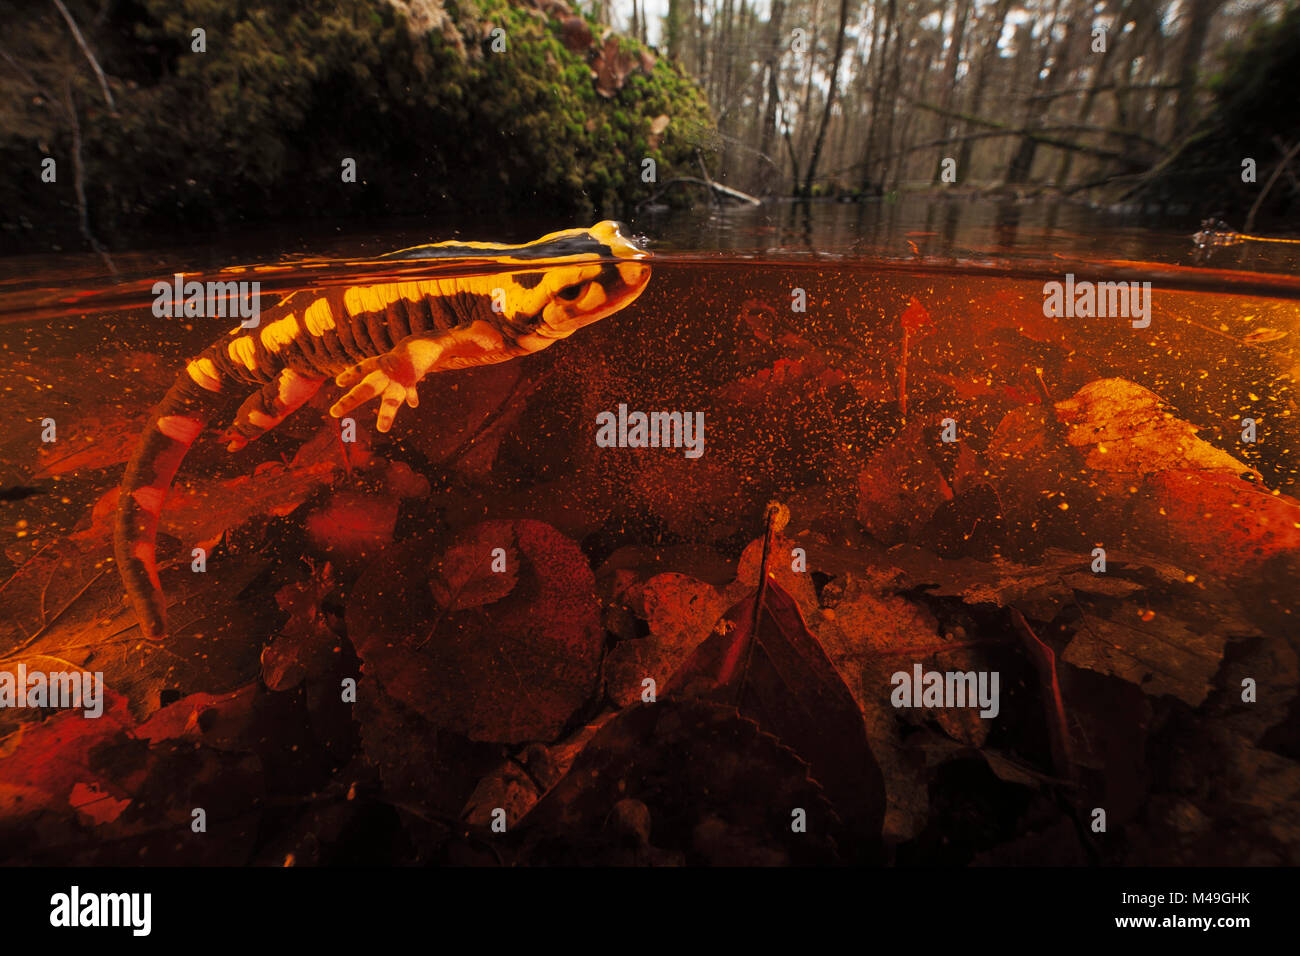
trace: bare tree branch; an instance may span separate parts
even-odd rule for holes
[[[91,65],[98,79],[103,94],[111,112],[116,115],[116,107],[104,73],[93,54],[67,8],[61,0],[52,0],[52,2],[62,15],[86,58]]]
[[[1252,205],[1244,224],[1242,231],[1249,234],[1253,229],[1255,218],[1260,207],[1284,170],[1288,168],[1291,162],[1300,152],[1300,139],[1286,153],[1282,159],[1275,167],[1272,173]]]

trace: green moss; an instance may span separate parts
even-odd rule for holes
[[[501,0],[446,3],[464,44],[449,41],[439,30],[416,36],[391,4],[377,0],[250,0],[234,6],[218,0],[139,0],[120,4],[92,38],[117,97],[118,116],[108,115],[92,79],[76,74],[88,202],[98,233],[124,236],[186,222],[223,223],[323,215],[396,215],[476,209],[543,211],[559,216],[618,214],[654,189],[640,180],[642,158],[655,158],[661,181],[692,162],[695,144],[712,133],[712,121],[700,90],[674,67],[659,59],[648,77],[636,71],[612,98],[597,95],[585,56],[569,51],[559,39],[559,22],[542,18],[530,7]],[[0,155],[7,160],[39,154],[42,141],[66,155],[69,137],[64,116],[47,107],[0,112]],[[0,198],[21,214],[32,190],[0,185]],[[650,123],[663,113],[672,121],[656,150],[647,146]],[[339,165],[346,156],[357,160],[358,184],[342,184]],[[190,32],[199,23],[207,32],[207,53],[190,53]],[[489,33],[495,25],[506,29],[507,50],[494,54]],[[75,230],[75,212],[65,204],[51,214]],[[45,12],[27,24],[33,30],[56,30]],[[619,47],[635,58],[641,46],[625,37]]]

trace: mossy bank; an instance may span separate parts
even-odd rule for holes
[[[632,40],[612,34],[561,0],[308,0],[85,0],[66,4],[104,76],[103,84],[69,25],[53,6],[6,3],[0,67],[0,202],[5,210],[0,245],[8,252],[85,247],[87,233],[110,245],[147,243],[183,233],[208,234],[247,224],[326,218],[529,214],[579,218],[621,214],[656,188],[644,173],[652,159],[657,181],[695,169],[695,149],[715,135],[707,106],[697,86],[672,63]]]

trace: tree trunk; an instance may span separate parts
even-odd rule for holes
[[[875,145],[880,118],[881,91],[884,84],[885,66],[890,50],[891,34],[894,30],[896,17],[896,0],[888,0],[886,17],[882,28],[881,41],[878,46],[880,51],[876,72],[876,79],[871,92],[870,124],[863,155],[860,191],[865,194],[871,192]],[[1002,0],[1009,4],[1010,0]]]
[[[964,111],[971,115],[979,115],[988,81],[999,56],[999,42],[1011,4],[1011,0],[999,0],[992,18],[992,26],[984,41],[984,52],[979,61],[971,95]],[[959,152],[957,165],[959,179],[969,183],[973,177],[971,163],[972,141],[968,139],[963,141]],[[968,123],[962,130],[966,133],[972,132]]]
[[[811,196],[812,182],[819,163],[827,129],[837,91],[839,69],[845,43],[848,12],[848,0],[841,0],[837,32],[832,60],[830,82],[817,134],[807,168],[802,193],[806,198]]]
[[[664,26],[664,45],[666,53],[669,59],[676,60],[682,60],[682,4],[685,0],[668,0],[667,14]]]
[[[766,102],[760,130],[759,151],[761,155],[771,158],[777,134],[777,111],[779,103],[779,79],[782,44],[781,28],[785,10],[785,0],[773,0],[767,33],[767,57],[765,65],[766,77]],[[756,191],[761,195],[767,192],[769,166],[764,166],[759,176]]]
[[[1198,67],[1213,18],[1224,0],[1190,0],[1185,15],[1184,40],[1177,67],[1177,81],[1180,86],[1174,108],[1174,137],[1180,137],[1188,132],[1193,121],[1198,84]]]
[[[961,0],[955,14],[953,27],[949,40],[949,46],[943,67],[944,85],[939,102],[943,108],[950,109],[954,103],[958,69],[961,51],[972,0]],[[941,116],[938,127],[940,139],[951,139],[956,133],[955,123]],[[943,149],[941,148],[935,162],[934,180],[938,180],[943,158]]]

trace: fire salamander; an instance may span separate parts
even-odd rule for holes
[[[156,561],[156,535],[163,503],[183,458],[201,432],[227,417],[236,399],[246,395],[223,439],[234,452],[277,425],[312,397],[330,377],[346,391],[329,410],[337,418],[379,397],[378,431],[388,432],[401,405],[418,406],[417,385],[429,373],[502,362],[538,351],[633,302],[651,277],[647,253],[621,234],[617,223],[606,221],[589,228],[554,232],[526,245],[446,242],[405,249],[380,258],[391,260],[467,258],[521,266],[517,269],[486,275],[374,284],[294,295],[267,313],[259,329],[237,328],[189,362],[156,408],[126,469],[121,485],[115,529],[115,552],[121,578],[146,639],[160,639],[166,635],[165,604]],[[247,386],[261,387],[247,396]]]

